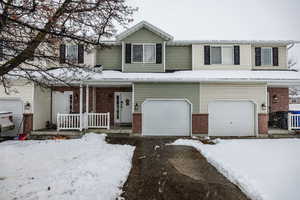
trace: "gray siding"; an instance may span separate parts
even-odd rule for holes
[[[167,46],[166,49],[166,70],[192,70],[192,46]]]
[[[96,63],[102,65],[104,70],[121,70],[122,68],[122,50],[121,46],[109,46],[111,47],[99,48],[97,50],[96,59]]]
[[[189,100],[192,104],[193,108],[193,113],[199,113],[199,108],[200,96],[199,92],[200,88],[199,83],[134,83],[134,106],[137,102],[138,104],[138,109],[133,112],[141,112],[141,106],[145,99],[150,98],[162,98],[181,99],[185,98]]]
[[[128,36],[128,37],[123,40],[126,43],[162,43],[165,41],[161,37],[150,31],[145,28],[143,28],[138,31]],[[124,62],[124,72],[164,72],[164,69],[163,64],[145,64],[141,63],[137,64],[138,63],[130,64],[125,64]],[[163,55],[162,55],[163,57],[165,56]]]

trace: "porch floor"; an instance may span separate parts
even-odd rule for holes
[[[294,131],[290,131],[286,129],[274,128],[269,128],[268,130],[268,134],[273,135],[279,135],[277,134],[282,135],[287,135],[296,133]]]

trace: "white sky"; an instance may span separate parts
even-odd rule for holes
[[[175,40],[186,39],[186,40],[219,39],[267,39],[300,40],[300,0],[127,0],[130,5],[139,7],[139,11],[134,16],[135,21],[131,24],[133,25],[143,20],[145,20],[167,32],[173,36]],[[290,52],[290,56],[294,58],[298,61],[298,66],[300,66],[300,43]]]

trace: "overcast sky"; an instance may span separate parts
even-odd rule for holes
[[[173,36],[175,40],[179,40],[183,39],[187,40],[218,39],[218,40],[225,39],[267,39],[300,40],[300,0],[128,0],[130,5],[139,7],[139,11],[134,16],[134,21],[132,24],[145,20],[167,32]],[[296,57],[299,66],[300,64],[300,43],[290,53],[292,57]]]

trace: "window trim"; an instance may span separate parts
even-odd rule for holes
[[[136,64],[155,64],[156,62],[156,43],[132,43],[131,46],[131,63]],[[154,61],[152,62],[145,62],[144,58],[145,46],[146,45],[153,45],[154,47]],[[142,60],[142,62],[137,62],[133,61],[133,46],[135,45],[142,45],[143,49]]]
[[[210,45],[210,64],[213,65],[234,65],[234,45]],[[212,63],[212,55],[211,51],[212,53],[211,48],[214,47],[220,47],[221,49],[221,62],[220,64],[216,64]],[[224,64],[223,59],[223,47],[231,47],[232,49],[232,63],[230,64]]]
[[[261,47],[261,66],[268,66],[273,66],[273,47]],[[271,60],[270,58],[271,62],[270,65],[269,64],[265,65],[267,64],[263,64],[262,60],[263,62],[263,57],[262,53],[263,49],[270,49],[271,52],[270,57],[271,55]]]

